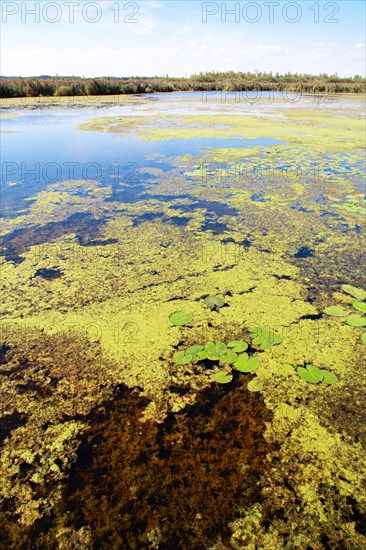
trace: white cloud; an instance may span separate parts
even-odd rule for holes
[[[234,42],[224,45],[216,40],[207,42],[207,37],[202,37],[201,41],[190,42],[182,40],[173,46],[153,46],[147,47],[143,44],[137,47],[127,47],[125,42],[117,48],[105,47],[84,48],[74,47],[59,49],[55,48],[51,49],[36,48],[26,51],[9,53],[3,63],[3,74],[11,75],[16,74],[30,75],[41,74],[69,74],[90,76],[155,75],[168,74],[172,76],[180,76],[207,70],[237,70],[244,71],[257,69],[261,71],[286,72],[286,71],[319,73],[323,72],[350,75],[358,73],[363,74],[362,52],[352,47],[346,48],[340,43],[319,43],[300,48],[270,44],[245,44],[238,47]]]

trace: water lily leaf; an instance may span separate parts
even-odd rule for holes
[[[202,345],[193,345],[188,348],[187,347],[186,353],[191,353],[192,355],[196,354],[204,349]]]
[[[193,317],[191,314],[187,314],[183,312],[179,311],[174,313],[169,317],[169,319],[171,324],[175,326],[182,326],[187,324],[192,321]]]
[[[212,376],[212,379],[218,383],[223,384],[225,384],[231,382],[233,378],[233,375],[228,373],[228,372],[223,370],[216,373]]]
[[[215,307],[217,308],[221,308],[225,303],[224,299],[222,297],[213,295],[208,295],[204,300],[205,303],[209,308],[214,309]]]
[[[238,358],[237,354],[232,350],[227,350],[225,354],[219,358],[222,363],[229,364],[233,364]]]
[[[195,354],[194,358],[196,359],[194,360],[200,361],[204,360],[208,357],[208,353],[207,350],[203,350]]]
[[[247,387],[248,390],[252,392],[257,392],[262,390],[263,388],[263,384],[255,376],[255,378],[249,381]]]
[[[208,359],[211,360],[217,360],[226,353],[227,349],[227,345],[221,342],[217,342],[215,343],[209,342],[205,347],[208,353]]]
[[[173,361],[177,363],[178,363],[183,359],[185,355],[185,351],[183,350],[184,351],[179,351],[175,353],[174,352]]]
[[[212,355],[216,353],[216,346],[214,342],[211,341],[206,343],[204,349],[209,353],[207,354]]]
[[[244,351],[248,348],[248,344],[245,342],[240,340],[236,340],[228,343],[227,346],[228,348],[232,348],[233,351],[237,353],[240,353]]]
[[[338,305],[334,305],[336,306],[330,306],[326,308],[325,307],[324,313],[325,313],[332,316],[345,317],[349,314],[349,311],[348,311],[344,308]]]
[[[247,373],[254,372],[259,367],[260,363],[260,359],[257,357],[252,357],[250,358],[246,361],[241,361],[239,360],[243,357],[241,355],[239,358],[234,364],[235,369],[241,371],[239,372]]]
[[[320,369],[312,365],[307,365],[307,367],[306,368],[300,367],[297,368],[297,371],[301,378],[302,378],[308,382],[315,384],[319,383],[323,378],[323,374]]]
[[[254,344],[260,346],[261,349],[264,350],[270,349],[273,345],[281,343],[283,339],[279,334],[266,328],[258,327],[253,327],[248,329],[250,333]]]
[[[338,380],[337,376],[333,373],[325,369],[321,369],[321,373],[323,374],[323,379],[322,381],[324,384],[331,385],[337,382]]]
[[[345,284],[341,286],[341,287],[344,292],[354,297],[358,300],[365,300],[366,296],[366,291],[360,288],[355,287],[351,285]]]
[[[246,368],[245,372],[253,372],[256,370],[257,370],[260,365],[260,358],[258,357],[251,357],[246,364],[245,368]]]
[[[273,344],[269,340],[263,339],[261,340],[256,342],[252,341],[256,344],[260,346],[260,349],[264,350],[264,351],[269,349],[271,348]]]
[[[359,311],[363,312],[361,313],[366,313],[366,302],[364,302],[356,301],[352,303],[353,307]]]
[[[179,351],[174,354],[173,359],[176,364],[181,364],[181,365],[189,363],[193,361],[193,355],[185,352],[186,351]]]
[[[245,364],[249,359],[249,358],[248,354],[244,352],[244,353],[239,356],[237,360],[234,364],[234,366],[237,370]]]
[[[225,354],[227,350],[227,347],[225,343],[221,342],[217,342],[216,345],[216,351],[219,357]]]
[[[347,322],[350,326],[357,327],[362,327],[366,326],[366,317],[362,316],[358,314],[352,314],[347,318]]]

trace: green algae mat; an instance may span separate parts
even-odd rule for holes
[[[363,104],[351,98],[346,104],[284,107],[281,102],[259,116],[244,114],[146,114],[138,116],[102,116],[80,125],[80,140],[87,131],[162,143],[162,150],[141,186],[128,184],[111,186],[100,181],[76,180],[51,184],[37,193],[14,215],[1,219],[2,323],[0,350],[1,415],[0,426],[0,545],[5,548],[259,549],[362,549],[366,547],[366,384],[365,351],[366,312],[364,138]],[[166,156],[163,144],[171,140],[199,138],[223,138],[228,146],[200,148],[184,155]],[[271,137],[278,144],[230,148],[232,138],[258,139]]]

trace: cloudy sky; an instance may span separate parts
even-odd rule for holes
[[[365,75],[365,3],[361,0],[340,0],[336,2],[304,0],[296,2],[282,1],[202,2],[198,0],[146,0],[131,2],[108,0],[94,2],[84,1],[1,1],[1,74],[6,76],[69,75],[90,77],[103,76],[153,76],[157,75],[184,76],[208,70],[261,71],[285,72],[336,73],[342,76]]]

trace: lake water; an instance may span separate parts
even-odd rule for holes
[[[172,167],[168,162],[158,162],[151,158],[159,154],[169,162],[169,158],[187,154],[196,156],[209,149],[220,148],[247,148],[255,146],[267,146],[284,143],[280,140],[265,136],[256,139],[234,138],[205,138],[203,128],[202,137],[190,139],[174,139],[158,141],[145,141],[141,139],[102,132],[85,132],[76,127],[94,117],[107,116],[117,116],[126,113],[123,107],[116,106],[111,108],[58,110],[11,111],[22,116],[2,119],[2,198],[8,205],[11,200],[16,209],[16,197],[27,198],[52,184],[75,179],[97,180],[105,184],[113,184],[117,180],[132,181],[135,187],[144,182],[144,169],[155,168],[167,171]],[[165,102],[166,97],[157,99]],[[172,114],[168,107],[166,114]],[[138,110],[136,116],[143,114]],[[169,103],[174,98],[169,97]]]

